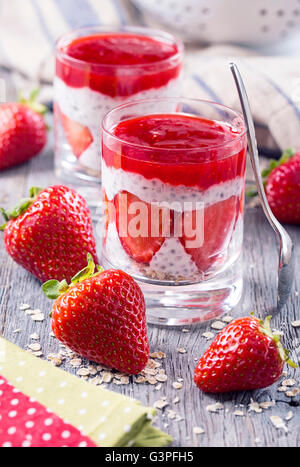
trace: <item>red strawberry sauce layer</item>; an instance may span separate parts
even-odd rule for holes
[[[93,90],[111,97],[126,97],[147,89],[156,88],[167,85],[170,80],[178,77],[181,70],[180,52],[177,45],[142,35],[114,33],[115,34],[100,34],[78,38],[66,45],[61,47],[56,62],[56,75],[60,78],[69,86],[76,88],[88,86]]]
[[[116,151],[104,145],[103,150],[103,156],[106,166],[139,174],[150,180],[157,179],[176,186],[181,185],[199,187],[200,190],[204,190],[216,184],[244,176],[246,163],[246,142],[243,129],[236,129],[231,126],[215,121],[182,114],[158,114],[130,119],[120,123],[111,131],[120,141],[115,144]]]

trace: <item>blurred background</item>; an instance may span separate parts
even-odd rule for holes
[[[78,27],[94,25],[121,25],[135,24],[163,29],[176,34],[184,40],[186,46],[184,96],[210,99],[235,108],[240,108],[228,64],[232,59],[238,63],[247,86],[257,130],[260,152],[264,155],[278,156],[286,147],[300,147],[300,0],[253,0],[249,1],[233,0],[6,0],[0,0],[0,102],[15,100],[18,89],[30,89],[38,83],[42,89],[42,99],[51,105],[52,97],[52,82],[54,71],[54,44],[61,34]]]

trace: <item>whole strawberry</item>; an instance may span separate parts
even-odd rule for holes
[[[149,356],[149,346],[148,342],[145,312],[145,301],[141,290],[137,283],[127,273],[117,270],[104,271],[98,267],[96,271],[92,257],[88,254],[88,266],[78,273],[72,280],[70,285],[65,281],[49,281],[42,286],[44,292],[48,298],[56,299],[52,311],[52,328],[55,335],[62,343],[80,355],[96,362],[129,374],[138,374],[146,366]]]
[[[218,335],[199,361],[195,370],[194,380],[198,387],[205,392],[214,393],[243,390],[250,390],[267,387],[279,379],[282,373],[285,361],[295,368],[296,365],[288,359],[288,352],[281,346],[279,335],[273,335],[270,326],[270,315],[264,322],[254,317],[246,317],[237,319],[226,326]]]
[[[35,89],[28,100],[21,98],[20,103],[8,103],[1,105],[0,110],[0,171],[27,161],[35,156],[45,147],[47,140],[47,127],[44,120],[45,107],[35,102],[38,93]]]
[[[263,170],[261,174],[264,183],[266,196],[273,213],[280,223],[300,224],[300,152],[297,153],[291,148],[285,151],[279,160],[271,160],[268,168]],[[246,192],[247,197],[253,197],[258,194],[255,187],[250,187]]]
[[[283,155],[283,160],[273,169],[271,169],[267,175],[265,187],[266,194],[268,201],[273,213],[278,220],[283,223],[300,224],[300,153],[295,153],[288,151]]]
[[[6,250],[13,259],[40,280],[44,282],[52,278],[70,280],[77,271],[85,266],[87,253],[91,253],[93,257],[97,262],[96,246],[94,237],[90,211],[85,200],[76,191],[61,185],[50,187],[44,190],[36,188],[31,188],[29,197],[24,199],[13,209],[9,211],[1,210],[6,222],[1,228],[4,232],[4,241]]]

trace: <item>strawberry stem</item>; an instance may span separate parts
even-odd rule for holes
[[[270,322],[272,318],[272,316],[267,316],[264,321],[260,320],[259,319],[260,325],[260,331],[272,339],[273,339],[277,346],[279,353],[280,356],[283,361],[293,368],[297,368],[299,366],[293,362],[289,357],[289,351],[282,346],[281,340],[279,335],[278,334],[274,334],[271,329]]]
[[[66,280],[60,282],[56,280],[50,280],[46,282],[42,285],[42,289],[47,298],[54,300],[64,293],[68,291],[73,285],[95,276],[99,275],[104,269],[98,265],[96,267],[92,256],[89,252],[87,255],[87,266],[76,274],[71,280],[71,284],[69,285]]]
[[[4,217],[5,223],[4,225],[0,226],[0,231],[4,231],[4,230],[6,226],[9,221],[15,219],[26,212],[29,207],[34,203],[37,197],[43,190],[43,188],[33,187],[32,187],[29,192],[29,197],[21,199],[14,208],[11,209],[6,211],[2,208],[0,208],[0,211]]]
[[[273,170],[287,162],[290,159],[296,154],[296,151],[292,148],[287,148],[283,153],[280,159],[279,160],[271,159],[267,168],[262,170],[261,174],[263,181],[264,187],[266,184],[267,180],[269,176]],[[246,191],[246,197],[250,198],[255,196],[258,195],[257,189],[255,185],[249,187]]]
[[[28,99],[24,97],[22,93],[19,93],[19,102],[30,108],[34,111],[44,116],[47,112],[48,110],[46,106],[38,102],[37,103],[37,98],[40,93],[40,88],[36,86],[31,92],[28,98]]]

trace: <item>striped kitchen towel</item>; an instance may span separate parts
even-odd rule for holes
[[[232,108],[240,110],[240,105],[238,96],[229,65],[232,60],[237,64],[244,79],[252,111],[256,125],[257,136],[259,147],[264,150],[265,154],[282,151],[289,147],[300,149],[300,58],[292,57],[268,57],[258,56],[245,49],[229,46],[212,46],[203,51],[188,52],[186,59],[186,78],[184,84],[184,95],[201,97],[222,103]]]
[[[240,108],[235,88],[229,69],[229,63],[232,59],[238,64],[246,83],[253,114],[256,124],[259,147],[263,153],[274,155],[289,146],[300,148],[300,59],[295,57],[263,57],[245,48],[230,46],[195,47],[188,46],[186,52],[186,70],[183,94],[189,97],[204,98],[220,102],[236,109]],[[141,11],[136,9],[130,0],[26,0],[0,0],[0,102],[12,100],[16,94],[16,89],[25,88],[30,89],[36,83],[43,84],[43,100],[52,100],[52,82],[54,71],[54,45],[57,38],[62,34],[75,28],[90,25],[120,25],[133,24],[148,25],[146,17]]]

